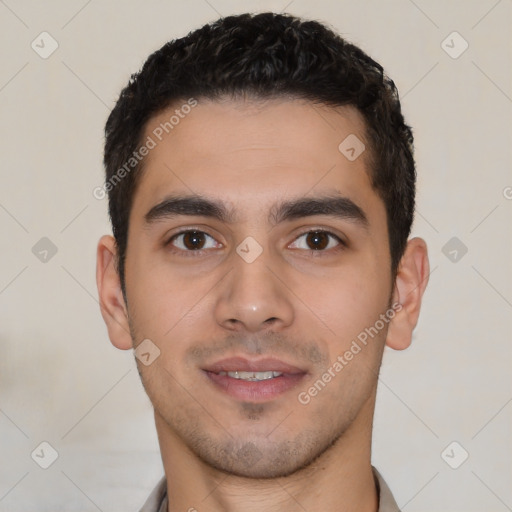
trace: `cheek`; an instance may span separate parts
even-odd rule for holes
[[[309,281],[297,282],[301,290],[296,294],[303,299],[304,304],[311,312],[304,311],[303,326],[310,331],[320,329],[326,333],[337,350],[341,349],[367,327],[374,325],[380,314],[386,311],[390,289],[387,284],[388,276],[379,274],[369,262],[366,266],[363,260],[361,265],[337,269],[326,276]]]
[[[208,313],[204,309],[207,303],[205,299],[215,283],[214,276],[193,274],[187,275],[178,271],[166,262],[147,259],[142,256],[134,259],[126,268],[128,301],[136,329],[139,334],[150,339],[160,340],[164,343],[175,338],[184,328],[191,329]]]

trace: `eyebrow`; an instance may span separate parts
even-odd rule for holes
[[[369,224],[367,216],[361,207],[349,198],[335,195],[337,196],[324,196],[309,198],[303,197],[283,202],[275,205],[271,208],[268,219],[270,224],[278,224],[284,222],[306,217],[323,215],[354,222],[367,230]],[[215,219],[221,222],[231,224],[237,221],[236,211],[217,200],[209,199],[199,195],[179,196],[169,196],[150,209],[144,216],[145,224],[149,225],[160,220],[168,219],[180,216],[201,216]]]
[[[322,215],[334,217],[343,220],[353,221],[362,227],[368,228],[369,223],[366,215],[362,208],[349,198],[340,196],[321,196],[323,197],[304,198],[288,201],[273,207],[269,217],[269,221],[274,224],[305,217]]]

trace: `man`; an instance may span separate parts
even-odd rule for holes
[[[134,349],[143,385],[153,405],[165,474],[142,511],[395,511],[399,509],[381,475],[371,465],[371,436],[379,367],[385,345],[400,350],[410,345],[429,271],[426,244],[421,238],[408,239],[414,211],[415,175],[411,129],[404,123],[395,86],[372,59],[319,23],[289,16],[267,13],[227,17],[167,44],[153,54],[125,88],[107,122],[105,151],[106,181],[114,237],[104,235],[98,244],[97,277],[101,308],[111,341],[118,349]]]

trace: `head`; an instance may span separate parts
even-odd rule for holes
[[[404,122],[396,88],[378,63],[323,25],[285,15],[266,13],[227,17],[168,43],[151,55],[123,91],[106,124],[105,163],[110,215],[114,237],[103,237],[98,249],[98,281],[102,310],[113,344],[124,350],[145,343],[158,357],[148,365],[138,359],[139,371],[162,429],[167,429],[170,444],[181,443],[208,465],[246,477],[284,476],[308,465],[345,435],[371,422],[378,370],[385,344],[400,349],[408,346],[428,274],[425,243],[418,238],[408,242],[414,212],[415,176],[411,130]],[[282,372],[263,386],[224,375],[237,367]]]
[[[105,131],[106,138],[104,158],[109,198],[109,211],[118,250],[118,267],[124,293],[125,289],[124,269],[130,213],[137,184],[143,175],[144,161],[136,159],[124,178],[117,180],[116,175],[144,143],[143,133],[148,121],[171,105],[186,105],[189,98],[215,100],[223,97],[264,99],[294,98],[307,100],[316,105],[351,106],[361,114],[365,122],[366,155],[371,183],[385,204],[391,260],[391,274],[395,273],[406,245],[413,219],[416,175],[413,154],[413,136],[402,115],[397,91],[393,81],[385,75],[382,67],[357,47],[349,43],[320,23],[313,21],[302,21],[292,16],[264,13],[228,17],[194,31],[183,38],[171,41],[150,56],[139,73],[133,75],[109,117]]]

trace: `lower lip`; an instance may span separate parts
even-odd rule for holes
[[[227,375],[220,375],[209,371],[205,371],[206,374],[213,383],[227,394],[239,400],[254,402],[265,402],[276,398],[297,386],[300,381],[305,377],[306,373],[294,374],[284,374],[278,377],[259,381],[247,381],[230,377]]]

